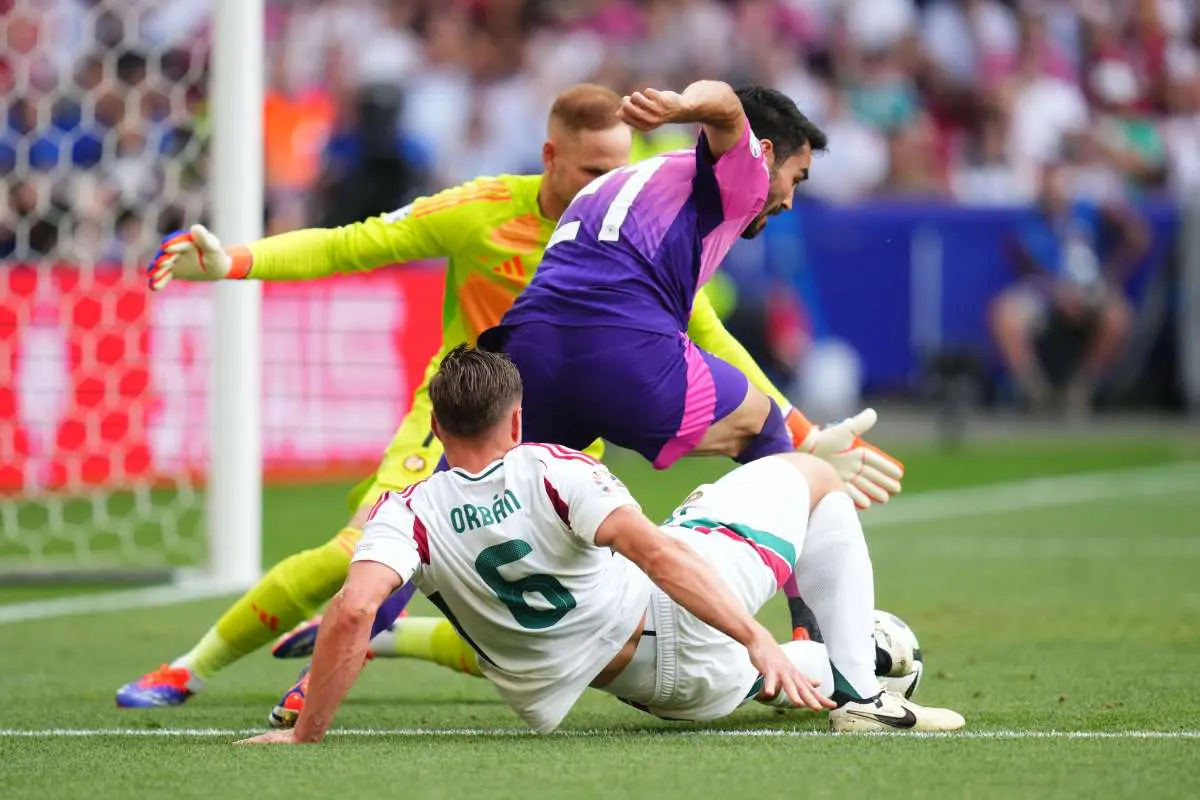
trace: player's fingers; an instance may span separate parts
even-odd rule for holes
[[[845,421],[847,425],[853,432],[856,437],[868,431],[876,424],[878,417],[876,411],[872,408],[867,408]]]
[[[173,243],[164,248],[165,253],[169,255],[177,255],[188,252],[193,252],[198,249],[196,244],[192,240],[188,239]]]
[[[862,442],[862,446],[867,450],[866,461],[882,471],[898,479],[902,478],[905,473],[905,468],[902,462],[870,443]]]
[[[883,504],[887,502],[891,496],[883,487],[874,483],[862,475],[858,475],[853,480],[853,485],[870,498],[873,503]]]
[[[844,489],[854,502],[858,509],[863,510],[869,508],[872,504],[871,499],[859,489],[852,480],[844,482]]]
[[[169,271],[150,277],[150,289],[153,291],[160,291],[173,279],[173,273]]]
[[[901,489],[900,482],[886,475],[874,467],[869,465],[864,465],[859,473],[859,477],[870,483],[879,487],[889,495],[894,495],[900,493]]]
[[[646,113],[631,103],[627,98],[621,109],[621,118],[629,125],[639,130],[645,130],[652,126],[653,122]]]
[[[215,251],[219,250],[221,246],[217,237],[204,226],[200,224],[192,225],[190,232],[193,240],[200,249],[207,251]]]
[[[635,92],[630,96],[631,104],[633,105],[652,117],[656,117],[661,114],[661,108],[659,103],[643,94],[639,92]]]
[[[767,697],[776,697],[780,687],[774,669],[768,668],[763,671],[763,690]]]

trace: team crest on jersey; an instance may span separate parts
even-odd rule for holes
[[[605,494],[611,494],[619,490],[625,492],[625,486],[616,476],[606,469],[602,468],[598,468],[593,471],[593,482],[600,491]]]
[[[406,470],[413,472],[419,472],[424,470],[427,464],[426,460],[422,455],[414,454],[409,456],[404,460],[403,465]]]

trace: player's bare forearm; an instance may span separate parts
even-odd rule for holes
[[[719,81],[700,81],[690,85],[683,93],[648,88],[641,92],[634,92],[623,99],[619,115],[620,119],[640,131],[651,131],[664,124],[677,123],[702,123],[712,155],[717,158],[736,145],[744,130],[745,116],[739,99],[729,85]]]
[[[372,623],[379,605],[399,583],[394,572],[380,564],[364,562],[353,564],[346,585],[331,602],[318,634],[305,704],[295,726],[294,737],[297,742],[315,743],[322,740],[338,709],[364,666]]]
[[[613,512],[597,531],[596,541],[599,545],[612,547],[639,567],[673,600],[698,618],[748,647],[763,636],[771,637],[732,592],[722,578],[689,546],[665,534],[634,507],[624,507]]]
[[[702,124],[713,156],[717,158],[736,145],[741,136],[745,122],[745,115],[740,101],[730,85],[720,81],[702,80],[690,84],[681,95],[683,103],[675,122]]]

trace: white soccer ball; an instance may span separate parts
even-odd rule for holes
[[[918,688],[923,672],[923,658],[919,642],[915,633],[904,621],[889,612],[875,610],[873,634],[877,650],[877,670],[881,675],[881,682],[887,691],[907,697],[912,697]]]

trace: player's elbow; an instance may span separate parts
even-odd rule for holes
[[[348,582],[336,598],[337,608],[336,620],[338,625],[350,628],[356,628],[365,624],[369,625],[374,619],[381,604],[375,593],[365,587]]]

